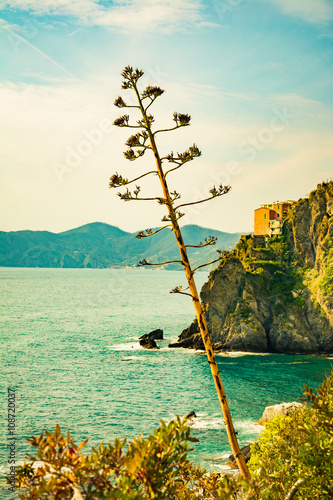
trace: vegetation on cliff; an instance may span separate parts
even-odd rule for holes
[[[254,482],[260,485],[260,500],[266,500],[284,499],[294,486],[297,491],[296,498],[306,500],[310,498],[325,500],[333,497],[333,372],[324,382],[315,395],[311,388],[305,386],[305,399],[310,406],[304,405],[295,413],[288,416],[277,416],[267,423],[258,444],[252,445],[252,455],[249,463]]]
[[[271,237],[244,235],[234,249],[212,273],[201,291],[201,297],[215,349],[268,352],[333,353],[333,181],[319,185],[307,198],[299,200],[294,209],[289,209],[284,223],[282,236]],[[203,348],[197,333],[197,326],[195,322],[183,332],[174,347]]]

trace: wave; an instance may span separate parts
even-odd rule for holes
[[[206,413],[196,413],[197,417],[188,421],[191,428],[200,430],[213,429],[224,429],[225,426],[222,415],[218,416],[208,417]],[[251,435],[255,434],[259,436],[264,427],[251,420],[244,420],[238,421],[234,421],[234,426],[236,431],[240,432],[243,437],[246,437],[246,435]]]
[[[147,359],[146,358],[141,356],[137,356],[133,355],[134,356],[128,356],[121,358],[121,361],[127,361],[138,360],[142,361]]]
[[[227,475],[231,475],[238,474],[238,469],[231,467],[227,465],[227,461],[231,453],[231,450],[227,453],[215,454],[203,456],[201,458],[203,463],[203,467],[208,471],[215,472],[222,472]]]
[[[221,353],[217,353],[217,355],[228,356],[236,357],[241,356],[247,356],[245,355],[252,356],[268,356],[272,353],[261,353],[253,352],[235,351],[228,351],[228,353],[227,354]]]
[[[259,435],[264,428],[264,426],[262,426],[257,423],[250,420],[236,421],[238,420],[234,421],[234,426],[236,430],[240,430],[248,434],[257,434]]]
[[[143,347],[137,342],[132,343],[131,341],[131,343],[121,344],[111,345],[107,346],[110,350],[115,351],[124,351],[139,350],[143,350]]]
[[[110,350],[115,351],[123,351],[142,350],[146,350],[141,346],[139,342],[134,342],[125,343],[109,345],[107,346]],[[161,347],[157,350],[162,351],[169,351],[171,350],[167,347]],[[159,348],[158,344],[157,345]]]
[[[197,412],[197,417],[190,421],[189,422],[190,426],[194,429],[222,429],[225,427],[222,418],[222,417],[223,416],[210,418],[206,417],[206,414],[198,413]]]
[[[215,356],[229,357],[250,356],[268,356],[272,353],[259,353],[255,352],[237,351],[227,351],[223,352],[214,352]],[[199,354],[205,354],[205,350],[202,350],[198,349],[191,352],[193,352]]]
[[[234,475],[238,474],[238,469],[232,468],[226,464],[217,463],[213,462],[211,462],[209,463],[210,469],[211,469],[215,472],[219,472],[219,471],[227,474],[228,475]]]

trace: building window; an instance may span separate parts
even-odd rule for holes
[[[266,219],[266,214],[264,214],[264,219]]]
[[[280,205],[278,205],[277,208],[280,209]]]
[[[267,206],[270,208],[273,206],[271,204]]]
[[[277,217],[280,217],[280,215],[281,214],[277,213]]]

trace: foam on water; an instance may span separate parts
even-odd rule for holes
[[[264,428],[265,427],[258,424],[258,423],[248,420],[241,421],[235,420],[234,423],[234,427],[237,431],[241,430],[245,433],[250,434],[260,434]]]
[[[209,417],[207,414],[203,413],[196,413],[197,417],[192,419],[189,421],[191,428],[196,429],[220,429],[224,428],[224,424],[222,418],[222,416],[216,417]]]
[[[126,343],[113,345],[109,345],[107,346],[110,350],[115,351],[124,351],[139,350],[143,350],[143,347],[137,342],[133,343]]]
[[[267,353],[248,352],[238,351],[229,351],[226,353],[216,353],[216,355],[223,356],[239,357],[242,356],[268,356],[271,354]]]
[[[189,424],[192,429],[203,430],[210,430],[215,429],[220,430],[224,430],[225,426],[222,415],[218,416],[211,417],[206,414],[202,413],[196,413],[197,417],[189,420]],[[248,420],[234,420],[233,424],[236,431],[241,433],[242,436],[260,435],[264,427],[258,424],[254,421]]]
[[[141,356],[129,356],[121,358],[121,361],[129,361],[134,360],[145,361],[146,359],[145,357]]]
[[[211,464],[211,466],[214,471],[223,473],[228,475],[231,474],[231,475],[236,474],[238,473],[237,469],[231,468],[230,466],[216,462],[212,461]]]

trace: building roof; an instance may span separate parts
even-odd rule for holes
[[[272,208],[273,205],[285,205],[296,204],[297,202],[298,201],[291,200],[287,200],[285,201],[275,201],[270,203],[262,204],[261,203],[260,208]]]

